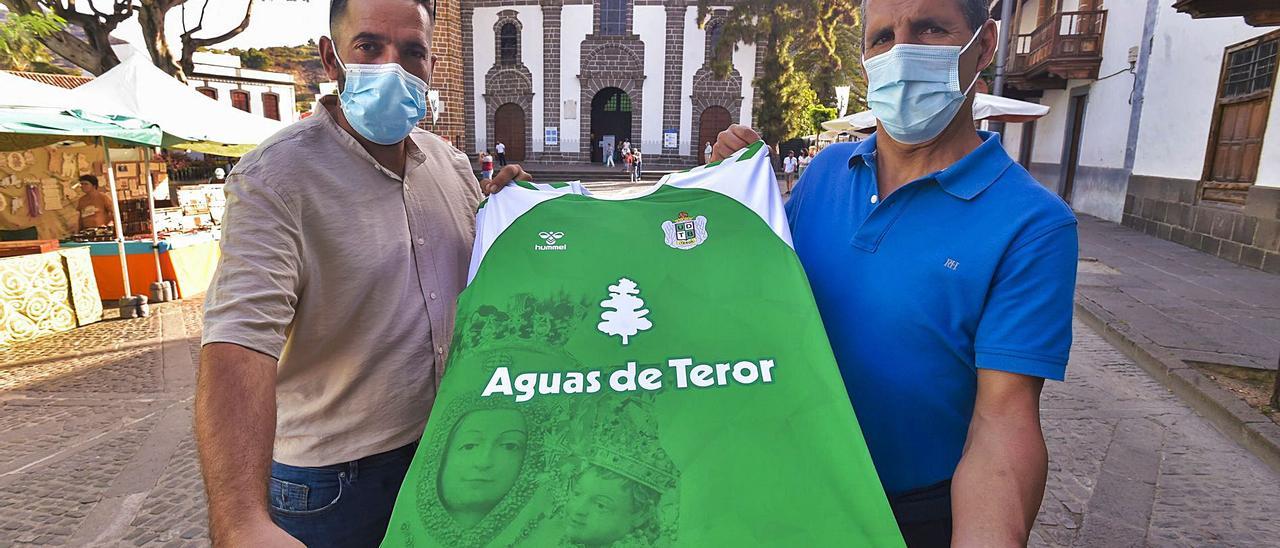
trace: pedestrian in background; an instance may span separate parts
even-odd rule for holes
[[[633,172],[632,181],[635,182],[642,180],[642,165],[643,159],[642,154],[638,149],[632,152],[632,168]]]
[[[799,167],[797,177],[802,177],[805,171],[810,164],[816,151],[816,147],[810,147],[803,151],[799,159]]]
[[[491,156],[487,150],[482,152],[480,156],[481,172],[481,179],[483,180],[492,178],[494,167],[494,159],[492,155]]]
[[[498,164],[500,167],[504,167],[507,165],[506,154],[506,149],[505,144],[500,141],[498,141],[495,148],[497,155]]]
[[[713,151],[712,142],[707,142],[704,148],[703,155],[703,163],[706,163],[710,161]]]
[[[787,156],[783,159],[784,185],[784,195],[789,195],[794,185],[796,174],[798,167],[798,160],[794,151],[790,151]]]
[[[603,159],[605,167],[616,167],[615,160],[614,162],[615,150],[613,142],[605,142],[603,146]]]

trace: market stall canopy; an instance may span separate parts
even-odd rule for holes
[[[988,120],[1009,123],[1023,123],[1035,120],[1047,114],[1051,108],[1047,106],[988,94],[978,93],[974,101],[974,120]],[[862,131],[876,127],[876,119],[870,110],[867,110],[822,123],[824,129],[830,131]]]
[[[77,114],[88,113],[107,114],[141,119],[159,126],[166,136],[164,146],[228,156],[242,155],[284,127],[283,123],[250,114],[209,98],[156,68],[145,55],[133,55],[100,76],[70,92]]]
[[[0,107],[34,107],[51,108],[61,110],[70,108],[72,101],[70,94],[70,90],[34,81],[27,78],[0,71]]]
[[[67,140],[91,142],[100,137],[105,138],[114,145],[127,147],[158,146],[162,143],[162,133],[158,128],[134,119],[116,117],[110,118],[91,116],[70,116],[56,109],[44,108],[0,107],[0,151],[26,150]]]

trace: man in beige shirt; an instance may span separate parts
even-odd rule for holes
[[[281,131],[244,158],[228,177],[221,264],[208,294],[196,402],[196,434],[209,506],[211,536],[216,546],[372,546],[381,541],[398,490],[426,421],[444,369],[456,300],[463,287],[474,231],[474,213],[482,194],[465,155],[434,135],[412,127],[425,115],[425,92],[435,60],[429,52],[435,3],[425,0],[331,1],[331,38],[321,39],[320,52],[329,77],[341,82],[342,98],[326,97],[312,116]],[[484,184],[497,188],[524,173],[512,165]]]

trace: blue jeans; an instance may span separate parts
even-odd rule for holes
[[[295,467],[273,461],[269,489],[269,506],[273,521],[284,530],[311,548],[326,547],[355,547],[378,546],[384,537],[396,498],[417,447],[416,443],[404,447],[351,462],[315,468]]]

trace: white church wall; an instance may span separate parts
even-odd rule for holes
[[[473,118],[476,149],[481,150],[489,150],[490,144],[487,140],[487,122],[484,96],[486,89],[485,74],[496,60],[494,26],[499,8],[477,8],[474,12],[472,21],[473,35],[472,49],[473,71],[473,97],[476,114]]]
[[[579,153],[579,138],[581,127],[578,102],[581,94],[581,86],[578,78],[581,68],[581,43],[592,30],[593,22],[593,6],[589,5],[563,5],[561,35],[561,92],[560,151],[564,153]]]
[[[683,67],[681,75],[680,98],[680,155],[691,155],[692,125],[692,102],[693,76],[702,65],[705,60],[704,44],[705,40],[705,31],[698,27],[697,14],[699,9],[695,6],[691,6],[686,9],[684,29]]]
[[[644,43],[645,57],[644,61],[645,77],[643,84],[643,96],[641,117],[644,140],[641,144],[641,153],[658,155],[662,153],[663,118],[666,47],[666,8],[662,6],[635,6],[634,11],[633,30]]]

